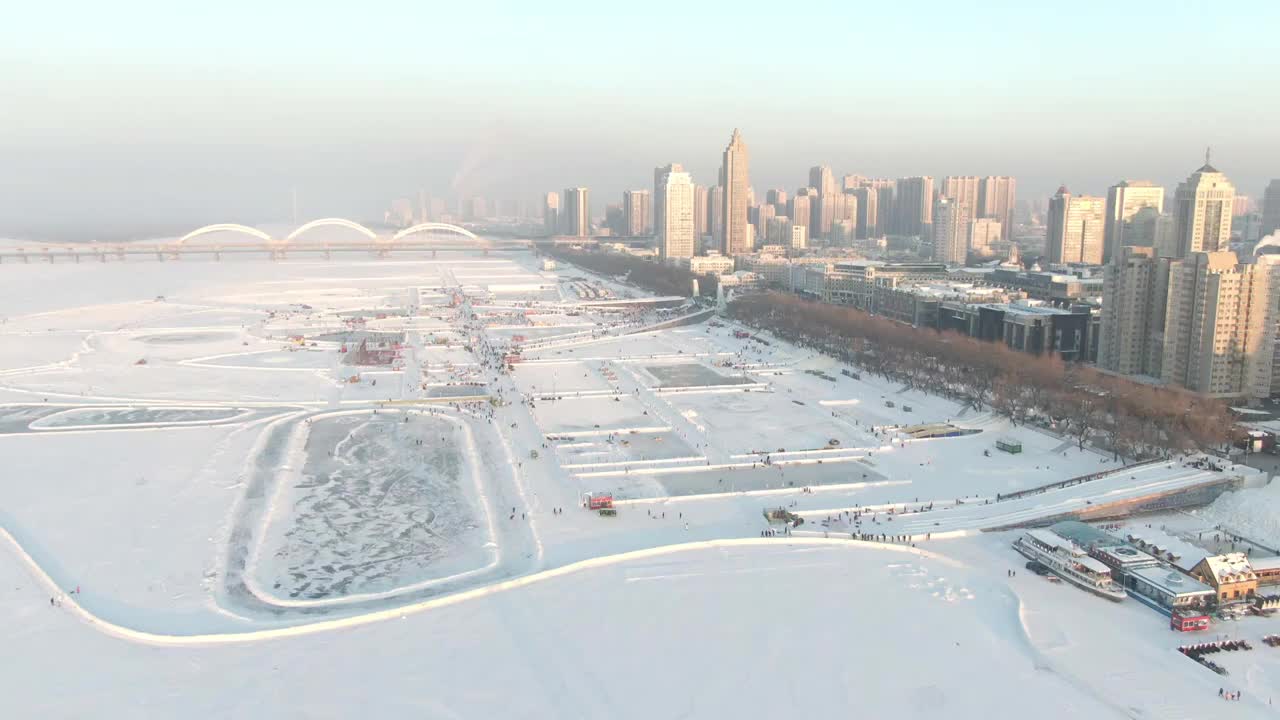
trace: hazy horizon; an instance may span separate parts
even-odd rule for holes
[[[680,161],[700,184],[714,184],[720,153],[737,126],[751,151],[751,184],[758,190],[802,187],[812,164],[869,176],[1008,174],[1019,178],[1019,199],[1046,197],[1063,182],[1078,194],[1100,194],[1120,179],[1146,179],[1171,187],[1201,164],[1205,145],[1240,193],[1258,199],[1268,179],[1280,176],[1280,136],[1275,132],[1274,49],[1251,44],[1244,31],[1280,23],[1275,3],[1241,2],[1226,13],[1204,2],[1151,11],[1096,2],[1096,12],[1012,3],[909,9],[816,4],[763,20],[756,14],[656,2],[625,23],[584,2],[535,9],[509,3],[472,3],[463,8],[384,2],[361,6],[257,7],[238,1],[192,10],[151,2],[120,5],[45,4],[22,7],[0,33],[0,80],[7,88],[0,110],[0,238],[173,228],[218,221],[267,222],[289,218],[291,188],[299,190],[299,215],[378,218],[393,198],[418,192],[528,200],[568,186],[588,186],[597,215],[625,189],[651,187],[653,167]]]

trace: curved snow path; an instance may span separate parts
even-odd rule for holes
[[[643,559],[702,549],[759,546],[829,545],[860,549],[872,549],[909,554],[938,561],[951,567],[965,567],[963,562],[922,549],[888,544],[826,538],[731,538],[669,545],[588,559],[504,581],[404,606],[342,618],[286,627],[239,632],[185,635],[156,633],[129,627],[105,620],[78,603],[74,595],[67,594],[5,528],[0,528],[0,534],[36,580],[54,597],[61,597],[63,609],[68,609],[89,625],[106,635],[134,642],[156,646],[202,646],[256,642],[309,635],[362,626],[401,618],[528,586],[583,571]]]

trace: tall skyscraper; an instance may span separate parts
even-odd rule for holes
[[[696,185],[694,191],[694,213],[695,235],[695,253],[702,237],[708,234],[710,226],[708,191],[707,186]]]
[[[623,203],[623,213],[625,220],[625,234],[633,237],[651,235],[649,223],[651,217],[650,194],[648,190],[630,190],[624,192]]]
[[[981,178],[974,176],[948,176],[943,178],[939,188],[939,196],[946,197],[966,204],[975,218],[981,208],[980,199],[980,192]]]
[[[1163,212],[1164,188],[1145,181],[1130,182],[1122,181],[1109,188],[1106,207],[1103,262],[1107,264],[1122,246],[1154,246],[1155,219]]]
[[[1263,255],[1253,264],[1239,264],[1234,251],[1195,252],[1170,264],[1167,309],[1165,323],[1162,377],[1165,382],[1196,392],[1221,397],[1267,398],[1270,394],[1275,336],[1276,307],[1280,294],[1277,272],[1280,268],[1280,255]]]
[[[939,197],[934,207],[932,216],[933,252],[933,260],[951,265],[964,265],[967,258],[968,244],[968,234],[970,227],[971,215],[970,206],[965,201],[958,201],[944,195]]]
[[[1050,263],[1080,263],[1097,265],[1102,263],[1104,234],[1105,199],[1091,196],[1073,196],[1063,185],[1048,203],[1046,244]]]
[[[788,213],[788,192],[782,189],[770,189],[766,195],[767,202],[774,205],[776,214],[784,216]]]
[[[872,178],[861,183],[877,191],[876,208],[876,222],[874,230],[868,228],[869,237],[883,237],[890,233],[890,229],[895,215],[895,207],[896,181],[888,178]]]
[[[724,249],[724,189],[723,185],[718,184],[710,188],[708,199],[708,227],[714,243],[714,247]]]
[[[1132,246],[1119,246],[1112,260],[1104,269],[1104,285],[1099,346],[1097,364],[1104,369],[1127,375],[1161,376],[1162,370],[1165,312],[1169,283],[1169,260],[1159,258],[1154,247]]]
[[[809,186],[815,188],[817,192],[817,204],[812,210],[811,228],[814,237],[826,237],[830,235],[832,223],[835,217],[835,209],[837,189],[833,172],[829,166],[813,166],[809,172]]]
[[[622,204],[607,204],[605,208],[604,221],[604,228],[607,232],[605,234],[617,237],[623,236],[627,234],[626,220]]]
[[[1009,176],[989,176],[982,178],[979,187],[979,209],[976,216],[983,218],[993,218],[1001,222],[1002,240],[1011,240],[1014,226],[1014,212],[1016,205],[1016,178]]]
[[[809,193],[810,188],[801,188],[790,198],[787,215],[793,225],[804,225],[807,238],[810,233],[810,224],[812,220],[812,211],[816,196]]]
[[[1177,224],[1177,257],[1184,258],[1194,252],[1214,252],[1226,249],[1230,240],[1235,189],[1225,176],[1211,165],[1206,151],[1206,163],[1182,183],[1178,185],[1175,195],[1175,217]]]
[[[1177,234],[1177,224],[1175,216],[1170,213],[1164,213],[1154,218],[1153,229],[1153,240],[1152,245],[1156,250],[1156,256],[1160,258],[1177,258],[1178,245]]]
[[[1264,192],[1261,225],[1261,236],[1265,237],[1280,229],[1280,179],[1272,179]]]
[[[854,219],[855,225],[855,236],[859,239],[865,239],[879,236],[877,232],[879,220],[878,219],[879,191],[873,187],[865,186],[857,186],[845,192],[854,200],[856,211]]]
[[[775,206],[766,202],[755,207],[755,237],[761,239],[767,239],[769,224],[777,215]]]
[[[664,209],[662,193],[660,187],[663,177],[667,174],[673,172],[684,172],[684,168],[679,163],[671,163],[666,166],[654,168],[654,187],[652,199],[653,232],[660,235],[664,223],[663,216]]]
[[[933,178],[928,176],[917,176],[898,179],[896,196],[897,220],[894,230],[896,234],[922,236],[927,228],[932,224],[933,194]]]
[[[547,235],[554,235],[560,233],[560,194],[553,192],[549,192],[545,194],[543,209],[544,227]]]
[[[588,189],[583,187],[565,189],[563,195],[563,233],[572,236],[587,236],[591,234],[591,227],[589,209],[589,196]]]
[[[660,187],[663,208],[663,227],[657,229],[660,253],[663,258],[693,257],[697,248],[697,239],[695,223],[695,191],[690,174],[683,172],[671,171],[662,177]]]
[[[748,216],[749,160],[748,151],[738,129],[735,128],[730,141],[723,154],[724,229],[723,252],[727,255],[744,254],[752,252],[752,242],[748,227]]]

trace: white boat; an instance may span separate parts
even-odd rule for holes
[[[1031,529],[1013,543],[1014,548],[1029,559],[1040,563],[1056,575],[1080,588],[1110,600],[1120,601],[1126,598],[1125,590],[1112,579],[1109,567],[1092,557],[1070,540],[1046,529]]]

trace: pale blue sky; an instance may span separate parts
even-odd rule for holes
[[[683,161],[701,182],[710,183],[731,128],[741,127],[752,152],[752,182],[758,189],[801,186],[811,164],[830,163],[838,174],[1015,174],[1025,197],[1044,195],[1064,181],[1076,192],[1101,193],[1118,178],[1147,178],[1171,185],[1198,165],[1206,143],[1242,192],[1256,196],[1268,177],[1280,176],[1278,98],[1280,2],[1074,2],[725,4],[650,2],[616,8],[600,2],[216,2],[124,2],[29,2],[7,9],[0,39],[0,235],[52,222],[129,221],[267,220],[287,213],[289,187],[299,186],[306,214],[375,215],[390,197],[424,188],[515,196],[580,184],[593,187],[597,208],[629,186],[646,187],[655,165]]]

